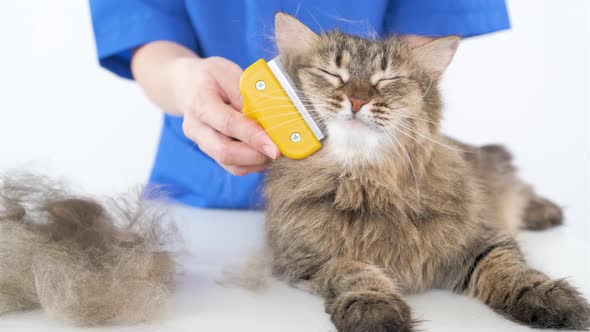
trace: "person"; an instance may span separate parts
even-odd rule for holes
[[[272,41],[274,14],[279,11],[291,14],[318,32],[331,29],[338,29],[347,33],[367,36],[393,34],[423,42],[435,37],[450,35],[469,37],[510,28],[505,0],[374,0],[370,1],[346,0],[284,0],[280,1],[232,0],[201,1],[194,0],[89,0],[99,62],[101,66],[122,77],[136,80],[149,98],[165,112],[158,150],[148,184],[163,188],[173,200],[197,207],[218,208],[262,208],[264,203],[260,193],[264,170],[271,160],[279,157],[280,151],[260,126],[240,113],[242,102],[238,86],[241,70],[260,58],[270,59],[277,55]]]

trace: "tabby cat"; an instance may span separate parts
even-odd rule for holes
[[[415,331],[411,310],[402,296],[431,288],[442,288],[477,298],[502,315],[530,326],[541,328],[583,329],[589,327],[590,304],[565,280],[554,280],[528,266],[512,234],[519,228],[541,229],[562,223],[562,213],[558,206],[535,193],[530,186],[519,179],[506,149],[496,145],[477,147],[455,141],[440,133],[441,99],[437,86],[442,73],[451,60],[460,40],[455,37],[442,38],[420,46],[404,43],[394,36],[378,40],[370,40],[333,31],[317,35],[293,17],[280,13],[276,17],[276,41],[286,70],[292,77],[302,99],[327,136],[323,149],[306,159],[297,161],[282,158],[271,165],[265,186],[268,208],[266,225],[267,239],[273,255],[272,272],[281,279],[315,292],[325,298],[325,307],[338,331]]]

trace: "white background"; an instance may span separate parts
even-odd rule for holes
[[[98,67],[87,2],[79,0],[20,0],[0,2],[0,171],[16,167],[41,167],[54,174],[66,177],[88,191],[99,193],[119,192],[144,182],[150,170],[160,129],[161,112],[149,103],[135,84],[118,78]],[[473,143],[500,142],[507,144],[515,154],[524,177],[534,183],[541,192],[554,199],[566,208],[568,223],[575,226],[578,234],[590,231],[590,88],[590,6],[587,0],[510,0],[508,4],[513,26],[512,30],[464,41],[443,82],[443,90],[447,105],[445,131],[455,137]]]
[[[540,233],[525,232],[518,238],[531,265],[557,278],[571,276],[571,282],[590,298],[590,132],[590,3],[586,0],[508,0],[513,30],[464,41],[443,82],[443,90],[448,104],[444,129],[455,137],[474,143],[503,142],[513,150],[524,177],[534,183],[539,190],[565,207],[567,226]],[[144,182],[150,169],[158,137],[162,114],[143,97],[136,84],[122,80],[98,68],[86,0],[20,0],[0,1],[0,172],[11,168],[35,167],[69,179],[87,191],[103,194],[118,192]],[[261,245],[263,214],[254,212],[204,211],[177,207],[174,212],[192,256],[182,283],[175,293],[172,310],[164,319],[146,327],[101,329],[95,331],[334,331],[319,298],[274,282],[268,292],[254,295],[243,290],[223,288],[215,282],[220,266],[244,256],[249,248]],[[526,331],[530,329],[504,319],[475,300],[439,291],[433,291],[408,298],[423,331]],[[79,331],[48,320],[37,311],[0,317],[0,331]]]

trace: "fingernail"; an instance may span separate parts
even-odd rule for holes
[[[270,145],[267,145],[263,147],[263,149],[266,155],[272,159],[276,159],[276,148]]]

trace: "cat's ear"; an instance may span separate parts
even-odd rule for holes
[[[460,37],[454,36],[439,38],[412,49],[412,52],[419,63],[435,78],[440,77],[451,61],[460,43]]]
[[[319,36],[305,25],[295,18],[287,14],[279,12],[275,16],[275,38],[278,49],[281,55],[292,56],[300,55],[304,53],[315,44]]]

